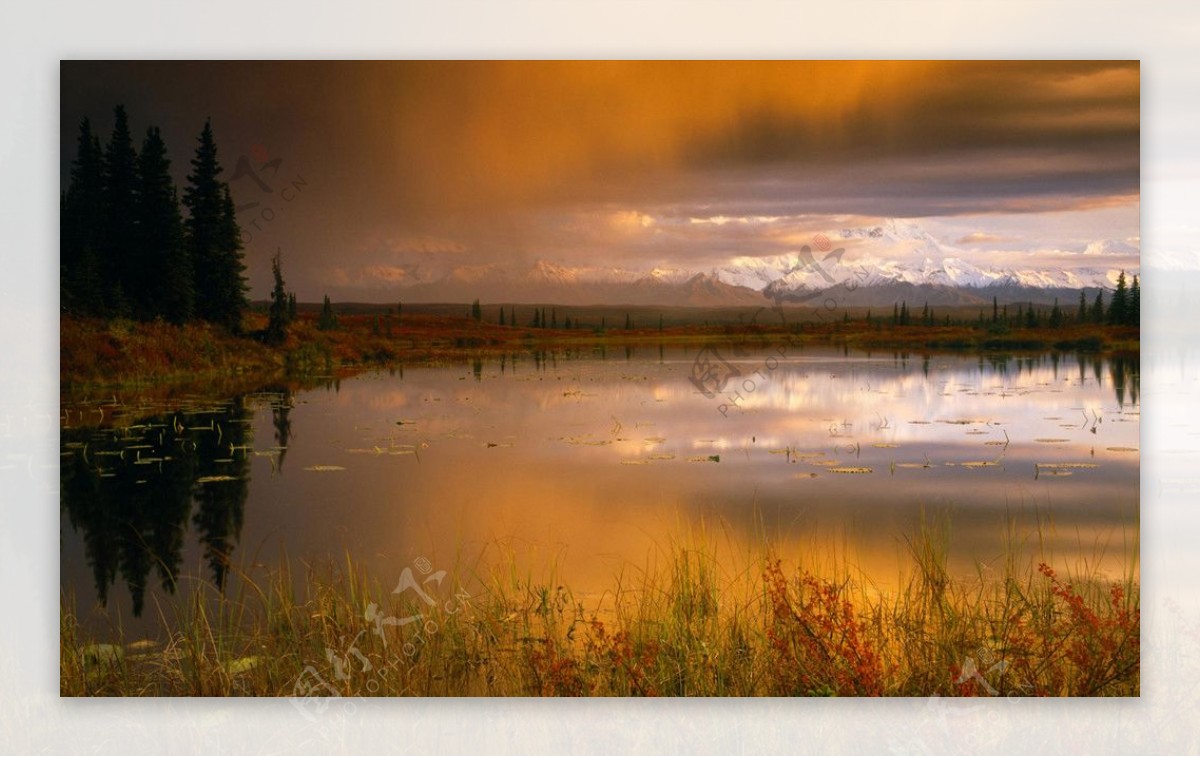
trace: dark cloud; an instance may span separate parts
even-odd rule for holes
[[[106,135],[113,103],[125,103],[136,129],[159,125],[172,151],[177,179],[182,182],[203,119],[211,117],[229,178],[243,155],[252,166],[277,158],[275,168],[258,177],[272,192],[245,175],[233,183],[239,204],[260,203],[244,212],[253,285],[266,286],[269,256],[279,247],[303,297],[318,297],[331,260],[359,266],[399,266],[414,256],[451,254],[481,262],[502,258],[535,259],[550,250],[567,260],[601,254],[621,259],[650,254],[682,259],[759,245],[765,255],[776,243],[750,229],[727,229],[659,246],[599,222],[613,212],[639,212],[662,218],[826,215],[925,217],[1004,212],[1035,213],[1136,201],[1139,172],[1139,68],[1136,62],[63,62],[62,67],[62,177],[66,177],[79,119],[88,114]],[[573,218],[581,229],[575,249],[559,224]]]

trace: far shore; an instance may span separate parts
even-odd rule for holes
[[[1083,323],[1022,328],[960,320],[948,325],[899,325],[861,313],[843,314],[841,319],[781,321],[772,311],[714,312],[713,322],[700,321],[692,308],[685,323],[677,312],[663,320],[642,307],[628,329],[586,324],[572,328],[501,324],[464,315],[438,314],[438,305],[397,316],[382,306],[373,314],[368,306],[358,306],[339,317],[336,329],[319,330],[317,313],[300,311],[282,344],[267,344],[261,336],[268,320],[263,313],[251,311],[244,316],[242,334],[236,336],[215,325],[199,322],[182,324],[62,316],[60,334],[60,396],[77,400],[114,392],[162,393],[237,393],[274,382],[350,376],[365,370],[408,365],[439,364],[542,351],[602,352],[608,348],[674,346],[746,345],[763,348],[825,345],[855,350],[890,350],[921,354],[968,352],[1012,354],[1054,351],[1139,352],[1139,328]]]

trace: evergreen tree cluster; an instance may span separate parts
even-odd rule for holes
[[[107,145],[103,148],[87,117],[82,120],[68,187],[61,197],[60,295],[63,312],[84,316],[129,317],[145,321],[160,318],[179,324],[195,317],[239,331],[242,311],[247,304],[241,239],[229,186],[219,178],[222,171],[210,122],[204,123],[181,204],[188,211],[185,219],[172,176],[166,146],[158,127],[149,127],[137,151],[125,109],[119,105],[114,109],[115,123]]]
[[[1138,277],[1134,275],[1131,287],[1127,282],[1125,273],[1122,269],[1107,312],[1099,314],[1111,325],[1140,326],[1140,286]]]

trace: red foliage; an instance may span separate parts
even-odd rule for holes
[[[1124,588],[1118,583],[1111,584],[1104,604],[1093,608],[1073,586],[1060,580],[1054,570],[1044,563],[1039,565],[1039,571],[1050,583],[1050,590],[1060,609],[1043,641],[1044,657],[1065,659],[1078,671],[1065,693],[1077,696],[1100,695],[1108,685],[1125,679],[1140,666],[1140,609],[1126,597]],[[1062,686],[1065,676],[1061,673],[1052,677],[1052,684]]]
[[[883,695],[883,668],[880,656],[865,637],[864,628],[842,586],[817,578],[806,572],[796,581],[794,593],[783,573],[779,561],[774,561],[763,573],[772,612],[772,621],[767,633],[777,675],[776,693],[794,695],[818,695],[822,694],[872,696]]]
[[[541,640],[540,645],[530,650],[528,657],[532,670],[537,692],[540,696],[584,696],[587,692],[578,662],[568,654],[563,654],[550,640]]]
[[[610,636],[601,621],[593,617],[591,623],[591,634],[587,642],[587,649],[590,655],[597,656],[607,668],[610,675],[615,683],[620,677],[620,673],[624,673],[629,685],[630,693],[643,696],[659,696],[661,692],[651,676],[660,650],[658,643],[653,641],[641,645],[640,650],[636,650],[631,636],[628,631],[620,631]]]

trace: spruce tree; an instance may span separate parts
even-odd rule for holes
[[[472,302],[471,311],[471,317],[476,321],[482,321],[482,314],[480,302],[477,298]]]
[[[1116,286],[1107,315],[1108,323],[1112,325],[1124,325],[1127,321],[1127,301],[1128,293],[1125,273],[1122,269],[1119,274]]]
[[[1131,326],[1140,327],[1140,290],[1139,277],[1135,274],[1129,293],[1129,302],[1126,317],[1126,324]]]
[[[137,160],[138,185],[136,226],[138,239],[135,268],[130,274],[128,290],[137,316],[148,319],[160,316],[174,323],[183,323],[192,316],[194,300],[191,262],[184,239],[182,219],[165,146],[158,128],[153,126],[148,131]]]
[[[499,326],[506,326],[505,319],[505,312],[502,306],[499,311]]]
[[[281,254],[278,249],[271,262],[274,285],[273,286],[266,337],[266,341],[271,344],[280,344],[286,340],[286,328],[288,320],[289,300],[285,287],[281,269]]]
[[[1088,318],[1088,309],[1086,299],[1086,295],[1084,290],[1080,290],[1079,302],[1077,314],[1077,321],[1082,324],[1086,322]]]
[[[223,323],[232,333],[240,332],[242,311],[249,305],[247,296],[248,286],[244,272],[246,268],[242,251],[241,232],[236,220],[235,204],[228,184],[224,184],[222,194],[222,210],[218,237],[222,263],[220,283],[222,295],[222,305],[224,313]]]
[[[196,296],[196,313],[201,319],[223,325],[235,332],[240,326],[241,309],[245,307],[244,265],[241,252],[240,230],[237,226],[232,198],[227,185],[219,179],[222,170],[217,157],[217,149],[210,121],[206,121],[200,136],[182,202],[190,210],[185,225],[193,267]]]
[[[89,119],[84,118],[80,124],[76,158],[71,168],[69,186],[63,198],[60,220],[60,306],[63,311],[80,315],[101,315],[104,310],[104,281],[101,266],[101,244],[104,213],[103,184],[103,153],[98,139],[92,131]]]
[[[103,278],[109,284],[108,308],[113,315],[123,316],[132,314],[129,300],[131,287],[136,290],[140,272],[137,252],[136,211],[137,180],[136,171],[136,156],[124,106],[117,105],[114,110],[115,121],[112,134],[104,155],[103,232],[101,270]]]
[[[338,321],[336,315],[333,310],[329,297],[325,294],[322,309],[318,319],[317,328],[320,330],[334,330],[338,328]]]
[[[1099,324],[1104,323],[1106,311],[1103,300],[1103,289],[1098,291],[1091,310],[1091,319],[1093,323]]]

